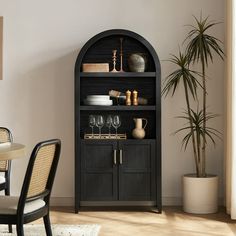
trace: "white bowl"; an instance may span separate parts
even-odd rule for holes
[[[85,105],[90,105],[105,106],[109,106],[113,105],[113,101],[111,100],[106,100],[100,101],[102,100],[97,101],[96,99],[96,101],[92,101],[85,99],[84,102]]]
[[[110,99],[98,98],[89,98],[87,97],[86,99],[87,101],[96,102],[96,101],[98,102],[102,101],[101,102],[105,101],[103,102],[110,101]]]
[[[108,95],[87,95],[87,100],[109,100],[110,98],[110,96]]]

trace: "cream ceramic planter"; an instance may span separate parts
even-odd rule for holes
[[[183,176],[183,210],[188,213],[205,214],[213,213],[217,212],[218,208],[218,176],[214,175],[208,175],[207,177],[203,178],[197,178],[196,175],[192,174],[188,174]]]

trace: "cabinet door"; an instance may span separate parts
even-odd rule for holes
[[[92,200],[96,201],[103,200],[117,200],[117,166],[115,162],[115,153],[117,149],[117,141],[97,140],[81,140],[81,174],[82,172],[81,181],[81,200]]]
[[[142,200],[144,201],[155,200],[155,140],[128,140],[126,141],[120,141],[119,144],[119,192],[119,200]]]

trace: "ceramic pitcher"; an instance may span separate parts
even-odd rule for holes
[[[134,118],[135,125],[135,129],[133,129],[132,134],[133,137],[137,139],[143,139],[145,136],[145,129],[147,125],[148,122],[147,119],[143,118]],[[143,125],[143,121],[145,121],[144,127]]]

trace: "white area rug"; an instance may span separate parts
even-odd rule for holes
[[[101,226],[97,225],[64,225],[58,224],[60,225],[53,225],[52,223],[52,230],[53,236],[98,236],[99,231]],[[30,225],[32,224],[27,224],[25,225],[24,226],[24,231],[26,236],[46,236],[46,231],[45,233],[44,225],[40,224]],[[13,234],[8,233],[8,227],[4,225],[0,225],[0,235],[3,236],[16,236],[16,229],[14,225],[13,227]]]

